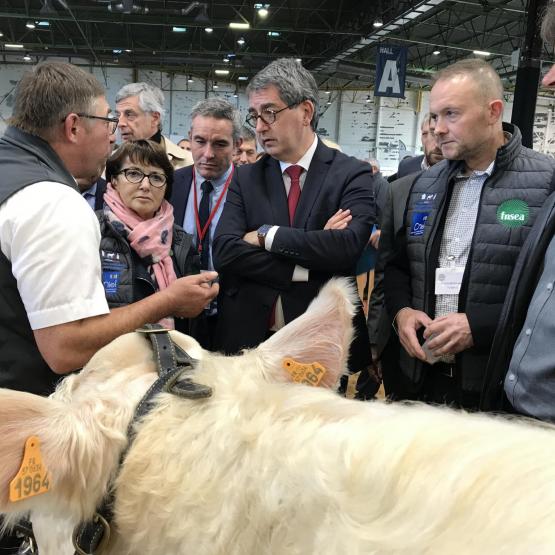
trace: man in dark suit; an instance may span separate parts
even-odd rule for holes
[[[191,113],[191,127],[189,135],[193,165],[175,171],[174,184],[170,201],[174,208],[175,222],[193,236],[200,255],[202,270],[213,270],[212,251],[212,239],[223,209],[228,189],[233,177],[232,155],[241,144],[239,119],[236,109],[228,102],[222,99],[210,98],[197,103]],[[214,300],[203,314],[192,322],[191,333],[205,349],[212,349],[217,319],[217,304]]]
[[[293,59],[280,59],[271,63],[252,79],[247,90],[250,102],[247,123],[256,128],[257,140],[267,153],[258,162],[238,168],[236,182],[231,185],[213,245],[215,267],[221,272],[220,314],[216,342],[218,348],[230,353],[257,345],[272,333],[304,312],[323,284],[333,276],[353,276],[356,263],[368,241],[375,216],[371,166],[323,145],[316,134],[318,115],[318,88],[312,75]],[[363,370],[359,384],[367,379],[371,358],[369,341],[362,310],[360,306],[354,321],[358,332],[351,348],[350,370]],[[373,394],[373,385],[364,383],[360,395]]]
[[[397,173],[389,177],[387,181],[391,182],[406,176],[429,169],[430,167],[443,159],[442,151],[438,146],[434,134],[435,122],[431,121],[430,115],[428,112],[424,117],[421,124],[421,140],[424,152],[423,155],[405,158],[399,164]]]

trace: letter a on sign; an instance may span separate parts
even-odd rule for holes
[[[406,66],[406,47],[391,46],[383,44],[378,47],[378,53],[374,96],[382,96],[389,97],[404,98]]]

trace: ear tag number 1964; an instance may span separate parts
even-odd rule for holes
[[[308,364],[300,363],[291,358],[284,359],[282,364],[284,369],[288,371],[293,381],[297,383],[302,383],[306,385],[318,386],[326,373],[326,369],[322,365],[317,362],[315,362]]]
[[[48,471],[42,459],[40,448],[40,441],[37,436],[31,436],[26,440],[22,463],[18,472],[10,483],[9,494],[9,501],[16,502],[37,495],[48,492],[50,488],[50,479]]]

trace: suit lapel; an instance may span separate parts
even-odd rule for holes
[[[265,174],[265,184],[267,197],[269,200],[273,218],[272,224],[283,226],[289,226],[289,215],[287,201],[283,179],[281,174],[279,162],[267,155],[267,161],[264,172]]]
[[[324,186],[325,180],[327,176],[333,156],[331,149],[318,140],[318,145],[311,162],[309,168],[295,214],[293,227],[303,228],[306,222],[314,204],[320,192]]]
[[[171,202],[174,208],[174,219],[177,224],[181,226],[183,225],[186,208],[192,182],[192,170],[193,166],[190,166],[180,171],[176,172],[177,179],[174,181],[171,199]]]

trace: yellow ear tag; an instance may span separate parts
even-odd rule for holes
[[[291,358],[287,358],[282,361],[283,368],[289,372],[294,382],[314,386],[318,386],[326,373],[326,369],[320,363],[316,362],[309,364],[305,364],[297,362]]]
[[[23,458],[20,469],[14,478],[10,483],[9,498],[10,502],[16,502],[37,495],[48,492],[50,488],[50,479],[48,471],[43,463],[40,448],[40,439],[36,436],[31,436],[26,440]]]

